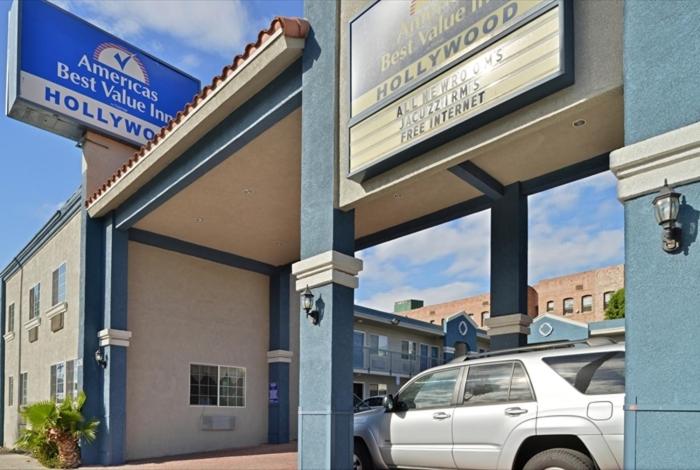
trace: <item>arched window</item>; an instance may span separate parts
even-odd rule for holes
[[[568,315],[573,313],[574,309],[574,303],[573,298],[565,298],[563,301],[563,311],[564,315]]]
[[[582,297],[581,304],[581,311],[584,312],[591,312],[593,309],[593,297],[590,295],[586,295]]]

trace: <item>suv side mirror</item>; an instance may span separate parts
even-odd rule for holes
[[[393,397],[390,393],[383,398],[382,404],[385,409],[387,412],[391,412],[394,410],[395,406],[395,402]]]

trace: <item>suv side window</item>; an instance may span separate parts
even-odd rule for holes
[[[624,393],[625,386],[624,363],[625,353],[621,351],[610,351],[612,352],[593,353],[573,355],[548,357],[542,360],[554,370],[554,371],[580,392],[589,395]]]
[[[419,409],[451,406],[453,401],[454,391],[461,369],[457,367],[450,369],[444,370],[425,375],[419,378],[404,388],[401,392],[399,400],[406,409]]]
[[[464,404],[472,406],[477,405],[486,405],[513,402],[534,401],[528,377],[522,365],[518,362],[506,362],[504,363],[488,364],[469,366],[464,395]]]

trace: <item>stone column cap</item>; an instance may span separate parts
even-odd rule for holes
[[[132,336],[132,331],[113,329],[104,329],[98,332],[99,346],[117,346],[128,347],[130,344],[130,339]]]
[[[359,284],[357,274],[363,269],[363,263],[360,259],[332,250],[301,260],[292,265],[292,273],[296,278],[296,289],[299,293],[307,287],[312,288],[331,283],[335,283],[352,288],[357,288]]]
[[[623,201],[658,191],[664,184],[664,180],[668,180],[669,185],[681,185],[700,180],[700,123],[696,123],[667,132],[613,151],[610,155],[610,168],[618,180],[618,198]]]
[[[532,322],[532,318],[527,315],[519,313],[513,313],[515,314],[499,315],[490,317],[485,320],[485,325],[489,328],[488,332],[490,336],[515,333],[529,335],[529,326]]]

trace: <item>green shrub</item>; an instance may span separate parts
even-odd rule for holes
[[[59,404],[49,401],[44,401],[31,404],[24,408],[21,413],[27,424],[26,428],[21,432],[16,445],[19,449],[29,452],[42,464],[50,468],[74,468],[80,464],[80,454],[79,441],[82,439],[88,443],[95,439],[99,421],[93,419],[85,420],[82,411],[86,398],[85,394],[81,391],[75,400],[68,399]]]

